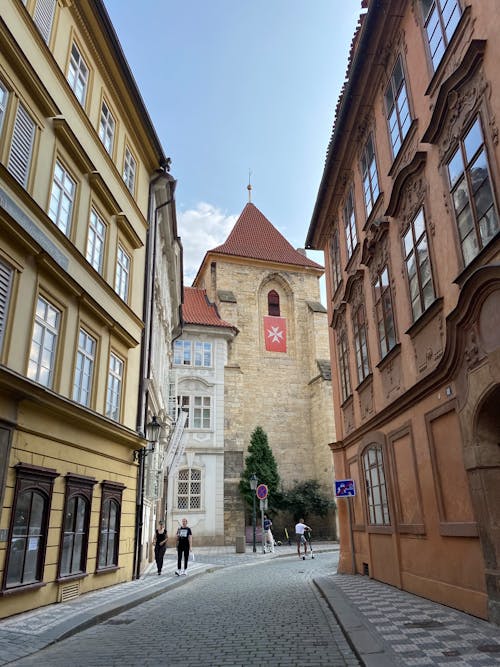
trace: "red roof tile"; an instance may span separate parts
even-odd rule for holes
[[[184,323],[218,327],[230,328],[236,330],[236,327],[220,318],[215,305],[209,301],[205,289],[201,289],[184,287],[184,302],[182,306],[182,314]]]
[[[312,267],[318,269],[324,268],[295,249],[260,211],[253,203],[247,203],[228,237],[222,245],[213,248],[210,252],[280,263]]]

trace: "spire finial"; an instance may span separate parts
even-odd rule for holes
[[[247,187],[249,199],[249,203],[251,203],[251,193],[252,189],[251,180],[251,175],[252,173],[250,169],[249,170],[249,181]]]

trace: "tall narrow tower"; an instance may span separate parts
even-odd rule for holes
[[[224,482],[226,542],[231,543],[242,527],[243,509],[238,486],[252,431],[259,425],[266,431],[285,490],[298,481],[317,479],[325,491],[331,493],[333,474],[331,453],[328,446],[335,438],[333,421],[326,309],[320,303],[319,279],[323,274],[323,268],[291,245],[252,202],[248,202],[224,244],[207,251],[193,286],[206,289],[209,299],[217,305],[221,317],[236,327],[240,332],[231,345],[225,373],[224,430],[225,469]],[[331,535],[335,531],[332,525],[324,528]]]

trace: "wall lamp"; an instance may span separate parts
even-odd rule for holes
[[[158,441],[162,425],[157,421],[157,417],[153,416],[151,421],[146,426],[146,434],[145,438],[148,444],[146,447],[134,450],[134,461],[136,461],[150,453],[153,453],[155,450],[155,446]]]

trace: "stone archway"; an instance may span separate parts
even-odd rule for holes
[[[476,467],[469,469],[469,477],[475,503],[485,566],[486,587],[488,599],[489,620],[500,625],[500,384],[497,384],[487,395],[479,405],[476,413],[474,435]]]

